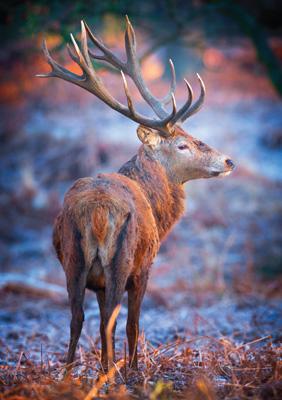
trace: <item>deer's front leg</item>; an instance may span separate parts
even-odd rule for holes
[[[138,278],[128,290],[128,314],[126,330],[127,334],[129,351],[129,365],[131,368],[138,369],[138,357],[137,350],[139,331],[139,321],[141,304],[144,296],[147,284],[147,274],[144,274],[144,276]]]

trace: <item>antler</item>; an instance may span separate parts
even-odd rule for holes
[[[171,84],[168,94],[161,100],[157,99],[148,89],[142,77],[140,64],[137,57],[136,50],[136,39],[134,30],[127,16],[126,17],[126,23],[125,44],[127,59],[125,63],[120,60],[98,39],[93,34],[87,24],[81,21],[81,50],[71,33],[71,38],[74,48],[74,52],[68,44],[69,53],[74,62],[78,64],[83,72],[82,75],[78,75],[66,69],[57,63],[51,56],[48,50],[45,39],[43,42],[43,51],[47,61],[53,70],[49,73],[36,75],[39,77],[57,77],[73,83],[87,90],[95,95],[112,108],[131,119],[139,124],[158,130],[162,136],[167,137],[171,134],[173,125],[179,120],[182,122],[187,118],[198,111],[204,101],[205,89],[202,79],[198,76],[201,87],[201,93],[199,98],[191,108],[193,96],[192,88],[185,79],[188,92],[188,98],[184,105],[177,111],[176,103],[174,94],[176,86],[176,80],[173,62],[170,59],[171,77]],[[97,74],[91,61],[90,57],[94,59],[101,60],[109,63],[121,71],[122,78],[127,101],[128,108],[118,101],[110,94]],[[143,116],[135,110],[129,91],[125,74],[131,77],[143,98],[152,108],[159,118],[153,119]],[[86,29],[91,40],[101,51],[104,55],[96,55],[88,49]],[[172,101],[172,110],[169,114],[164,106],[168,101]]]

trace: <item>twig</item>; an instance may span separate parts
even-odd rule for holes
[[[105,373],[105,371],[103,365],[101,361],[101,356],[100,358],[99,354],[97,354],[97,351],[95,347],[93,347],[93,350],[97,359],[99,364],[100,364],[101,369],[104,375]]]
[[[116,364],[114,364],[107,374],[104,374],[100,376],[98,380],[94,386],[85,397],[84,400],[91,400],[98,395],[98,393],[100,389],[106,382],[112,382],[115,375],[115,372],[122,366],[123,362],[123,360],[119,360]]]
[[[40,345],[40,362],[41,374],[43,371],[43,355],[42,342]]]
[[[118,368],[116,363],[113,362],[114,367],[116,370],[116,371],[120,377],[123,383],[125,384],[125,381],[121,373],[119,368]],[[123,360],[120,360],[121,363]]]
[[[112,368],[113,362],[113,350],[112,337],[112,333],[116,320],[121,308],[121,306],[122,305],[118,304],[113,311],[106,328],[106,333],[107,351],[108,359],[108,363]]]
[[[260,338],[254,340],[241,345],[236,348],[236,350],[240,349],[246,346],[247,346],[260,342],[264,340],[271,339],[272,337],[273,336],[270,335]]]
[[[124,342],[124,378],[126,385],[127,383],[127,355],[126,340]]]
[[[48,372],[49,376],[51,376],[51,370],[50,365],[48,351],[46,355],[47,356],[47,360]]]
[[[21,351],[18,362],[17,363],[16,368],[14,374],[15,378],[20,367],[21,361],[24,354],[24,353],[25,352]]]

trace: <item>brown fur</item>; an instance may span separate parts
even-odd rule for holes
[[[95,212],[92,213],[92,229],[93,233],[97,240],[99,245],[102,246],[104,243],[109,227],[108,218],[109,220],[109,212],[108,208],[98,204],[95,208]]]
[[[62,210],[55,222],[53,241],[58,257],[65,270],[72,314],[71,333],[67,362],[73,362],[76,347],[81,331],[84,317],[83,306],[85,287],[96,292],[101,315],[100,328],[102,348],[102,363],[104,368],[108,368],[108,356],[105,329],[115,307],[121,302],[124,291],[128,290],[128,317],[126,330],[128,339],[130,364],[137,368],[137,348],[140,308],[145,291],[150,267],[162,241],[182,214],[184,210],[184,196],[183,183],[190,179],[214,176],[214,172],[223,173],[229,168],[226,162],[226,157],[185,133],[180,127],[176,127],[174,135],[167,139],[159,139],[157,132],[140,127],[138,131],[139,138],[146,138],[146,143],[141,146],[137,155],[121,167],[118,173],[98,175],[96,179],[90,177],[77,180],[66,194]],[[182,152],[183,145],[189,150]],[[113,334],[113,348],[114,344],[114,327]]]
[[[133,308],[132,313],[134,322],[139,315],[141,302],[145,291],[149,269],[160,246],[160,242],[183,212],[183,203],[184,195],[182,187],[170,183],[165,173],[164,168],[146,154],[142,146],[138,155],[123,166],[118,173],[98,175],[97,179],[89,178],[78,179],[66,194],[62,212],[56,219],[53,238],[54,247],[66,273],[71,304],[77,302],[77,292],[82,293],[86,286],[98,292],[105,292],[107,283],[105,268],[109,268],[109,281],[114,280],[110,289],[118,292],[110,305],[109,315],[115,304],[120,302],[124,290],[131,291],[137,299],[137,309]],[[81,305],[77,308],[74,304],[72,308],[74,317],[72,332],[76,330],[77,339],[71,341],[68,359],[69,364],[73,360],[75,348],[82,324],[83,313]],[[136,365],[137,361],[136,349],[136,329],[134,329],[134,339],[130,331],[131,320],[129,320],[127,329],[129,340],[131,362]],[[106,343],[101,343],[104,350],[102,358],[105,367],[107,366]],[[75,318],[78,319],[79,329],[75,330]],[[77,283],[75,287],[71,285],[74,279],[82,284]],[[102,326],[106,325],[102,314]],[[125,225],[126,231],[121,235]],[[119,253],[124,254],[120,259]]]

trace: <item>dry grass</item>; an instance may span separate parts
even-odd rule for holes
[[[118,360],[108,374],[101,373],[100,358],[99,350],[93,349],[92,353],[85,353],[80,347],[79,358],[74,364],[71,376],[64,375],[64,365],[58,361],[51,363],[47,354],[41,354],[41,362],[37,364],[29,360],[25,353],[21,353],[16,366],[2,366],[0,372],[1,392],[2,398],[15,400],[34,399],[46,400],[59,399],[88,400],[96,398],[119,399],[181,399],[245,399],[249,398],[262,399],[280,399],[282,394],[281,377],[281,364],[279,364],[279,348],[271,342],[271,337],[267,336],[259,338],[250,342],[237,345],[230,339],[224,337],[219,340],[212,337],[206,337],[200,336],[189,339],[175,341],[155,348],[142,334],[140,339],[139,346],[140,361],[138,373],[125,366],[126,355],[118,354]]]

